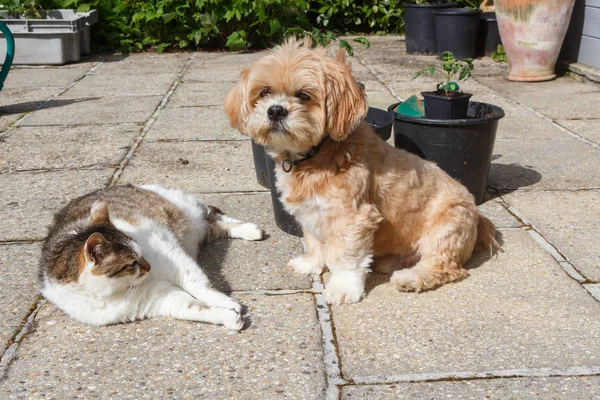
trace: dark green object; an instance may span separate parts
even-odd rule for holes
[[[403,102],[397,107],[396,112],[397,113],[411,117],[420,118],[424,116],[424,111],[422,105],[419,101],[415,95],[413,95]]]
[[[0,30],[3,34],[7,42],[7,47],[6,56],[2,68],[0,72],[0,90],[2,90],[4,82],[11,68],[14,56],[15,46],[14,38],[9,28],[0,20]]]

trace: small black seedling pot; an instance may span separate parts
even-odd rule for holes
[[[442,120],[455,119],[462,119],[466,118],[469,104],[469,100],[472,94],[464,93],[450,92],[448,97],[445,95],[443,90],[435,92],[422,92],[424,99],[424,117],[430,119]]]
[[[427,54],[434,54],[437,52],[436,39],[436,32],[434,12],[441,9],[456,7],[456,3],[446,3],[442,4],[403,4],[404,11],[406,46],[406,50],[408,54],[422,53]]]
[[[395,113],[398,103],[392,105],[387,109],[395,114],[394,131],[394,137],[395,147],[403,149],[435,163],[450,176],[463,184],[474,195],[476,204],[481,204],[484,198],[498,123],[498,120],[504,117],[504,111],[499,107],[489,104],[477,102],[470,102],[467,118],[456,120],[437,120],[411,117]]]
[[[474,58],[476,54],[476,43],[479,29],[481,9],[453,8],[451,9],[435,10],[435,20],[437,44],[437,51],[440,56],[443,52],[448,51],[452,52],[457,59]]]

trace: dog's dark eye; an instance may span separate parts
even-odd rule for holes
[[[294,96],[296,97],[302,102],[306,102],[310,100],[310,96],[306,93],[304,92],[299,92]]]
[[[270,89],[267,87],[266,87],[262,89],[260,93],[260,97],[264,97],[271,93]]]

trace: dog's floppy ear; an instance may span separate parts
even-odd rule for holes
[[[236,128],[243,134],[245,134],[244,129],[245,123],[250,111],[248,103],[248,90],[247,88],[249,76],[249,68],[240,72],[240,81],[230,90],[225,99],[225,111],[230,121],[231,126]]]
[[[326,116],[327,132],[331,138],[337,141],[342,141],[351,133],[355,130],[366,115],[368,108],[366,95],[364,91],[352,76],[350,66],[347,64],[344,51],[340,49],[335,60],[327,57],[324,65],[326,104]]]

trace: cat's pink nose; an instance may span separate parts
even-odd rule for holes
[[[151,266],[150,265],[144,257],[141,257],[138,261],[139,265],[140,265],[142,270],[146,272],[148,272],[151,270]]]

